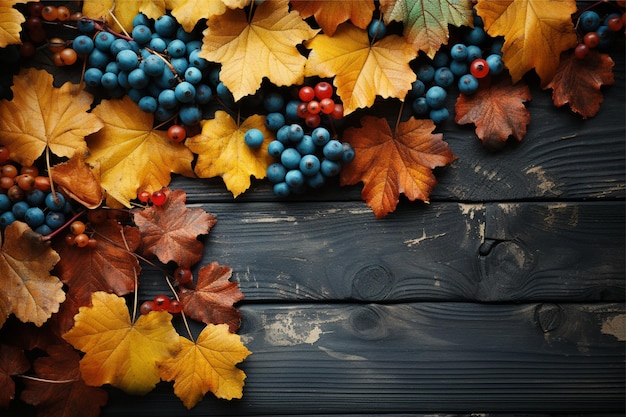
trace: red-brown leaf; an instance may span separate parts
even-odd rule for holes
[[[530,113],[523,103],[531,99],[530,91],[527,85],[522,83],[512,85],[510,77],[502,77],[498,82],[488,85],[482,85],[476,93],[470,96],[461,94],[457,100],[455,108],[456,114],[455,121],[459,124],[475,123],[476,133],[486,146],[497,148],[501,147],[511,135],[520,142],[526,133],[526,128],[530,121]]]
[[[196,239],[198,235],[207,234],[216,222],[216,218],[202,209],[190,209],[185,205],[186,195],[184,191],[180,190],[171,191],[167,188],[163,190],[167,196],[167,202],[161,206],[154,206],[134,211],[134,220],[141,233],[143,245],[143,251],[146,256],[156,256],[161,262],[166,263],[173,261],[180,266],[190,267],[202,259],[204,247],[202,243]]]
[[[228,324],[230,332],[235,332],[239,327],[242,314],[232,305],[244,298],[243,293],[239,292],[238,284],[229,280],[233,270],[225,266],[221,266],[214,262],[199,269],[197,285],[195,289],[182,288],[179,295],[183,306],[184,313],[194,319],[209,324]]]
[[[15,346],[0,344],[0,388],[0,408],[8,408],[10,401],[15,397],[15,384],[11,376],[26,372],[31,367],[23,352],[23,350]]]
[[[47,352],[50,356],[38,358],[34,363],[35,374],[39,378],[55,381],[64,381],[53,383],[29,379],[25,380],[25,388],[21,395],[23,401],[37,407],[39,417],[97,417],[100,413],[100,408],[105,405],[108,399],[108,395],[106,391],[100,388],[87,386],[80,377],[79,363],[80,357],[78,353],[68,345],[56,345],[48,348]]]
[[[612,85],[614,81],[613,69],[614,62],[609,55],[592,50],[588,56],[583,59],[577,59],[571,51],[563,54],[555,76],[546,87],[553,89],[552,99],[556,107],[560,107],[568,103],[572,111],[579,114],[584,118],[593,117],[598,113],[603,97],[601,90],[602,85]]]

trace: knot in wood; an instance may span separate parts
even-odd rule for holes
[[[483,244],[479,249],[479,258],[481,277],[481,299],[490,300],[498,299],[505,294],[510,298],[513,292],[522,291],[535,264],[535,258],[532,253],[525,248],[522,244],[515,241],[494,241],[487,245]]]
[[[551,303],[542,303],[537,306],[535,310],[535,320],[538,326],[542,331],[543,333],[547,333],[556,329],[561,325],[562,319],[562,314],[563,310],[559,305]]]
[[[384,299],[390,291],[393,285],[393,278],[391,273],[385,268],[379,265],[371,265],[363,268],[355,273],[352,283],[352,296],[357,299],[372,301],[376,301]]]
[[[386,326],[384,317],[379,309],[371,305],[357,308],[351,312],[348,322],[353,333],[361,339],[372,340],[378,340],[386,338],[388,334],[388,327]]]

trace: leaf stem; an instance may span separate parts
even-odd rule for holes
[[[400,123],[405,101],[403,100],[401,103],[400,107],[394,128],[394,133],[393,131],[394,137]]]
[[[28,375],[26,375],[20,374],[22,375],[17,375],[22,378],[40,382],[56,384],[60,384],[76,382],[80,380],[78,379],[58,380],[54,380],[36,377]]]

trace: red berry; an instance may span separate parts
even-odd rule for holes
[[[333,94],[333,89],[332,85],[327,82],[318,82],[314,88],[315,92],[315,95],[319,101],[325,98],[331,98]]]
[[[170,305],[167,311],[173,314],[177,314],[181,312],[182,310],[182,306],[180,302],[178,300],[175,299],[171,300]]]
[[[164,205],[167,199],[167,196],[163,191],[159,190],[160,191],[155,191],[151,196],[151,200],[154,205],[156,206],[160,206]]]
[[[614,17],[608,20],[607,25],[610,30],[614,32],[617,32],[621,30],[623,26],[622,18],[621,16],[619,17]]]
[[[574,54],[577,59],[584,59],[589,53],[590,52],[588,46],[583,43],[578,45],[575,49]]]
[[[336,103],[332,112],[330,115],[332,118],[338,120],[343,118],[344,109],[342,104],[340,103]]]
[[[595,32],[588,32],[588,33],[584,35],[583,41],[585,45],[589,48],[596,48],[600,41],[600,39],[599,35]]]
[[[300,118],[304,118],[307,116],[308,112],[307,108],[307,104],[306,102],[302,102],[298,105],[297,110],[297,114]]]
[[[301,101],[307,102],[311,100],[315,97],[315,92],[313,88],[309,86],[305,86],[301,87],[298,94]]]
[[[477,78],[483,78],[487,76],[489,72],[489,67],[486,61],[487,60],[482,59],[478,58],[480,59],[475,59],[470,66],[470,71],[473,76]]]
[[[327,98],[320,100],[320,104],[321,112],[324,114],[330,114],[333,112],[335,104],[334,100],[330,98]]]
[[[161,294],[154,296],[153,303],[154,305],[153,310],[156,311],[168,310],[171,302],[170,298],[168,296]]]
[[[10,152],[8,148],[4,146],[0,146],[0,164],[3,164],[10,160]]]
[[[149,202],[151,197],[151,193],[145,190],[138,193],[138,198],[141,202],[145,203]]]
[[[154,302],[152,301],[146,301],[142,303],[139,310],[142,315],[145,315],[149,313],[154,310]]]
[[[188,268],[182,267],[178,267],[174,272],[174,277],[179,284],[187,284],[191,282],[192,282],[193,276],[191,270]]]
[[[305,119],[305,124],[310,128],[315,128],[319,126],[321,122],[321,120],[319,114],[308,114],[306,118]]]
[[[168,138],[172,141],[178,143],[182,142],[187,136],[187,133],[184,127],[179,125],[173,125],[167,130]]]
[[[319,101],[313,100],[307,104],[307,110],[309,114],[318,114],[321,110],[320,104]]]

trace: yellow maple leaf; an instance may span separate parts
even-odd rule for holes
[[[20,34],[22,29],[21,24],[26,21],[24,15],[13,7],[16,3],[26,3],[27,0],[4,0],[0,2],[0,48],[3,48],[10,44],[21,44]]]
[[[319,35],[305,44],[312,49],[306,64],[305,76],[335,77],[333,82],[344,105],[344,114],[348,114],[357,109],[371,106],[374,102],[376,95],[386,98],[397,98],[403,100],[416,76],[410,67],[409,62],[416,57],[417,51],[402,37],[395,35],[389,35],[371,44],[367,32],[349,23],[343,23],[337,30],[333,36]]]
[[[236,197],[248,189],[251,183],[250,176],[261,179],[265,177],[267,168],[274,161],[267,151],[268,144],[274,139],[274,135],[264,125],[265,116],[256,115],[250,116],[239,126],[232,117],[223,111],[216,111],[214,119],[203,121],[201,133],[186,140],[186,146],[193,152],[199,155],[195,169],[196,175],[202,178],[221,176],[228,190]],[[246,132],[252,128],[256,128],[263,132],[265,139],[261,147],[257,149],[252,149],[245,144],[244,137]]]
[[[356,26],[363,29],[367,28],[368,24],[370,23],[375,6],[373,0],[345,0],[341,1],[331,0],[313,0],[303,1],[302,0],[292,2],[292,8],[300,13],[304,19],[314,16],[316,21],[320,26],[325,34],[331,36],[334,34],[338,25],[349,20]]]
[[[144,14],[149,18],[156,19],[166,13],[166,0],[124,0],[120,1],[114,0],[84,0],[83,5],[82,13],[86,16],[97,19],[104,18],[108,24],[115,30],[121,29],[117,22],[119,22],[124,30],[130,33],[133,27],[132,22],[133,18],[140,12]]]
[[[93,97],[78,86],[66,82],[59,88],[53,87],[53,77],[47,71],[30,68],[24,68],[13,79],[13,100],[0,100],[0,144],[7,146],[11,152],[11,159],[23,165],[31,165],[48,147],[52,153],[62,157],[71,157],[76,153],[84,153],[87,148],[84,137],[102,128],[102,123],[96,115],[86,112],[90,109]]]
[[[226,4],[220,0],[166,0],[166,8],[171,9],[171,13],[187,32],[191,32],[195,27],[198,22],[202,19],[223,14],[227,9]]]
[[[193,158],[191,151],[184,145],[168,140],[166,131],[153,130],[153,116],[140,110],[138,106],[127,96],[119,100],[104,100],[92,111],[103,120],[104,126],[101,130],[88,138],[90,154],[86,163],[99,165],[101,185],[107,193],[107,204],[118,206],[122,204],[130,208],[130,200],[136,198],[138,190],[155,191],[170,184],[171,172],[193,177],[191,166]]]
[[[277,86],[288,86],[302,83],[304,78],[304,66],[307,59],[298,52],[297,45],[315,36],[317,31],[310,28],[297,12],[288,10],[288,0],[262,2],[256,9],[252,20],[248,22],[248,14],[241,9],[229,10],[221,15],[209,18],[208,29],[204,31],[203,46],[199,55],[209,61],[221,63],[220,79],[231,92],[236,101],[247,95],[255,94],[265,76]]]
[[[251,353],[242,343],[239,336],[230,332],[227,324],[216,325],[210,324],[203,329],[195,343],[183,337],[180,338],[182,348],[177,355],[162,362],[159,366],[161,378],[166,381],[174,381],[174,392],[188,409],[194,407],[208,391],[213,392],[216,397],[229,400],[242,397],[245,373],[234,365],[245,359]]]
[[[62,282],[55,276],[49,275],[52,269],[60,259],[59,255],[50,247],[50,243],[41,241],[40,235],[34,232],[24,222],[16,221],[5,228],[0,254],[0,304],[4,312],[2,322],[11,311],[19,319],[24,322],[31,322],[40,327],[44,323],[59,309],[59,305],[65,300],[65,294],[62,288]]]
[[[144,394],[152,390],[159,381],[158,363],[174,356],[181,349],[179,337],[171,323],[172,316],[164,311],[155,311],[139,317],[136,322],[132,323],[124,298],[104,292],[93,292],[91,307],[81,307],[75,318],[74,327],[64,334],[63,338],[86,355],[80,360],[80,372],[86,384],[94,386],[110,384],[132,394]]]
[[[470,27],[472,20],[472,0],[381,0],[380,5],[384,20],[388,24],[392,21],[402,22],[404,26],[404,35],[408,42],[412,43],[417,49],[423,51],[432,58],[441,45],[448,43],[449,34],[448,25],[460,26],[465,25]]]
[[[576,46],[577,38],[571,16],[577,9],[575,0],[550,1],[540,0],[480,0],[476,6],[477,13],[483,19],[485,29],[490,36],[504,36],[504,43],[502,48],[503,60],[508,68],[514,83],[520,80],[525,73],[534,68],[540,78],[543,87],[552,80],[558,67],[561,52]]]

